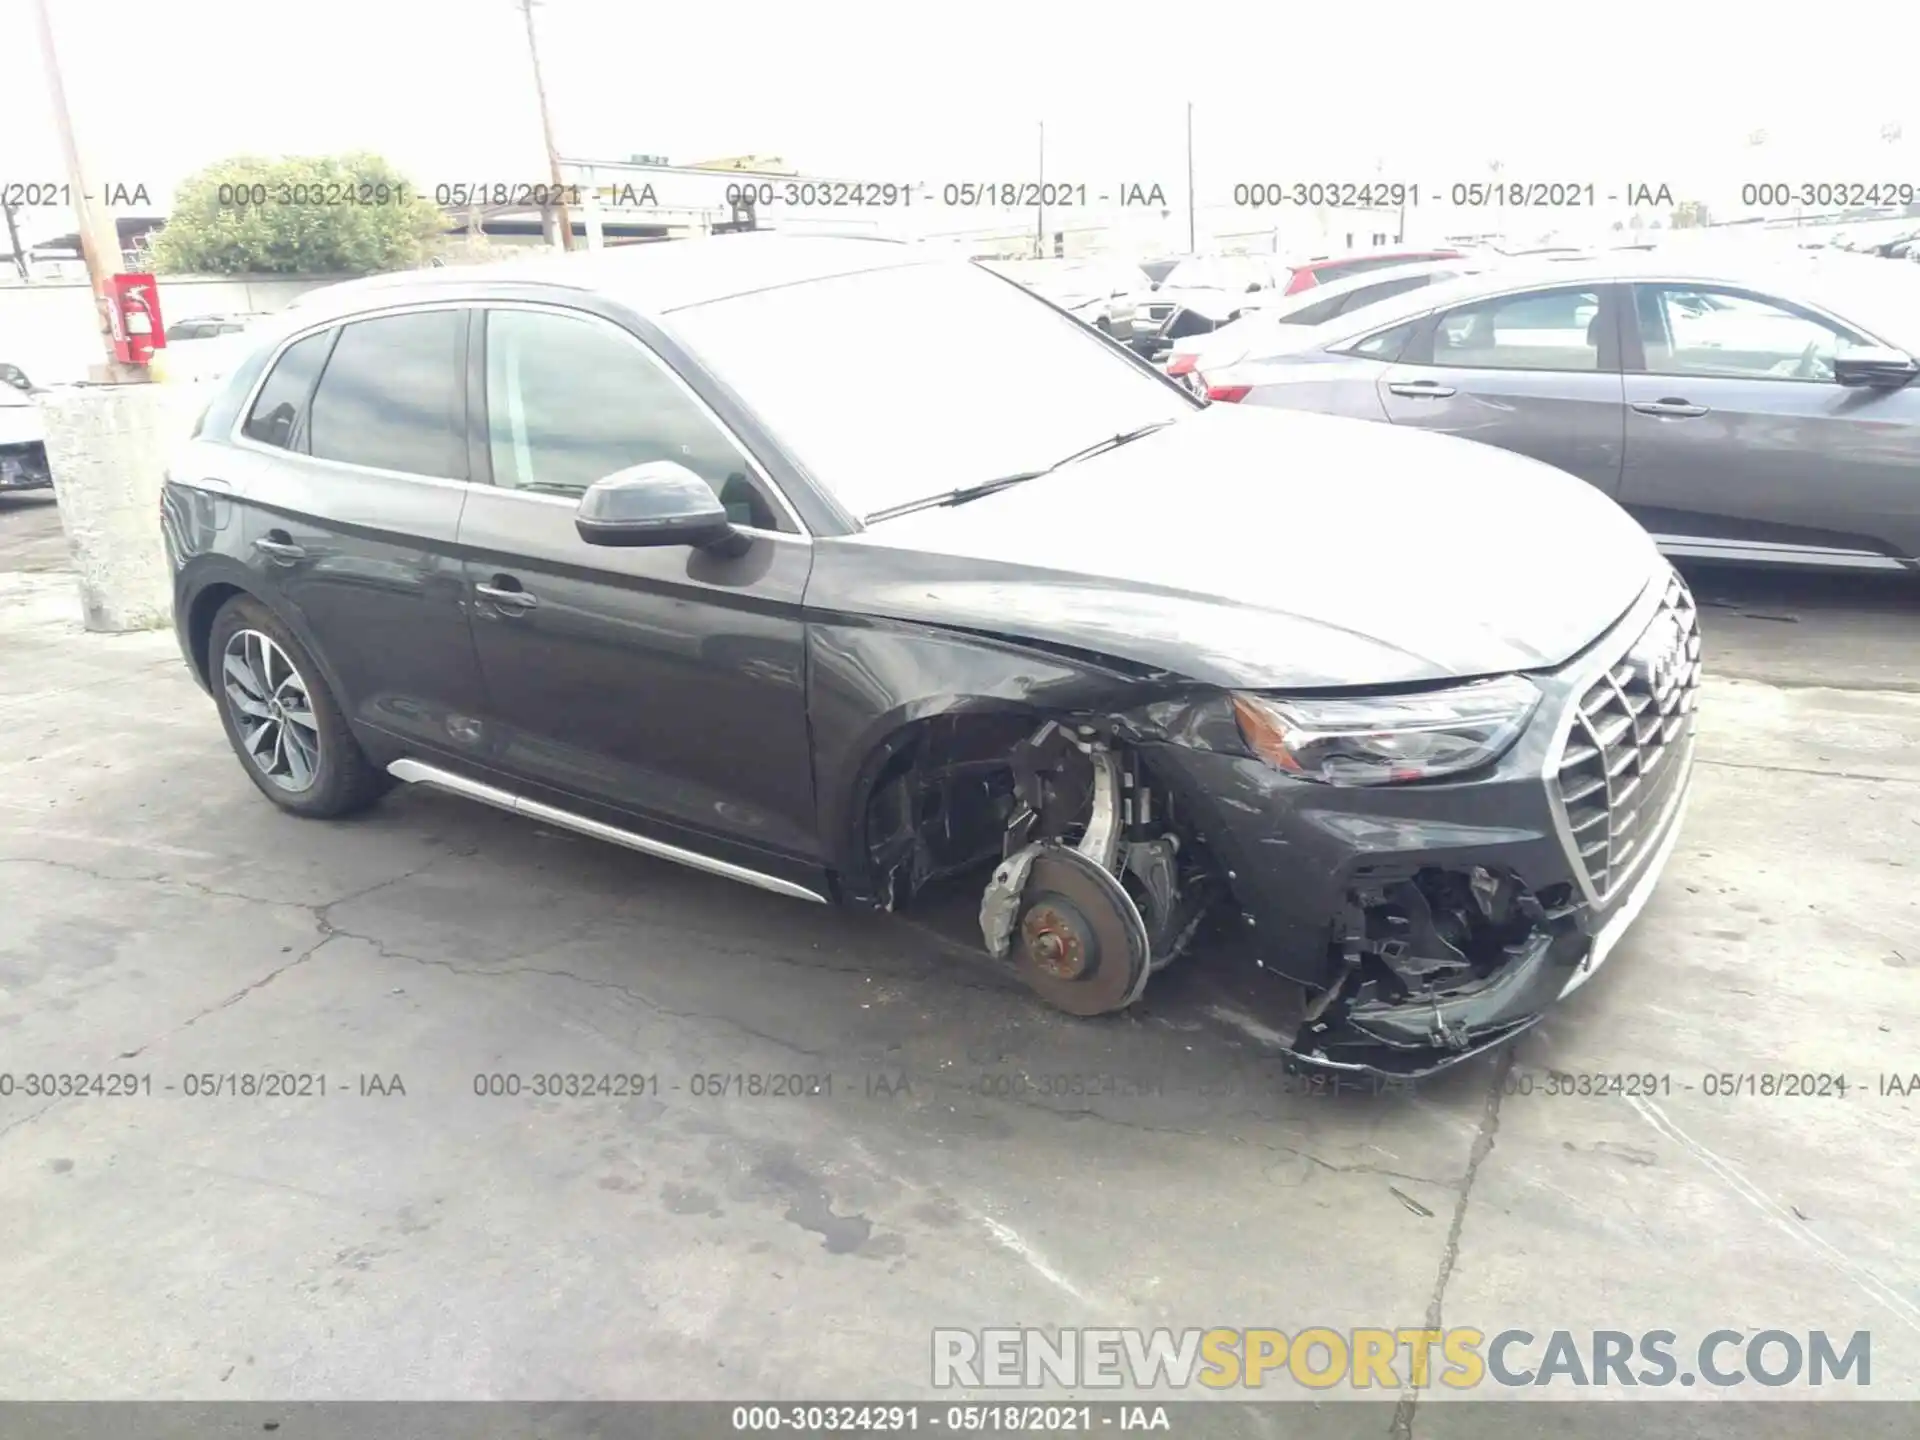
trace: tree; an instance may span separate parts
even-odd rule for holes
[[[1672,229],[1705,227],[1711,224],[1708,208],[1704,202],[1690,200],[1680,202],[1669,218]]]
[[[414,267],[427,259],[447,225],[443,212],[383,158],[365,152],[331,157],[231,157],[201,170],[180,185],[166,227],[151,242],[155,267],[165,273],[354,275]]]

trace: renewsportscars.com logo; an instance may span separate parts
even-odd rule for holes
[[[1291,1384],[1311,1389],[1400,1390],[1438,1385],[1461,1391],[1482,1387],[1737,1387],[1871,1383],[1871,1333],[1854,1330],[1840,1343],[1825,1330],[1716,1330],[1687,1345],[1672,1331],[1501,1331],[1491,1335],[1471,1327],[1431,1328],[1310,1327],[1291,1333],[1275,1329],[1164,1329],[1110,1328],[934,1330],[931,1384],[942,1389],[1124,1388],[1135,1391],[1256,1389]]]

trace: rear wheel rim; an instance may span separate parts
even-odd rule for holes
[[[308,684],[283,648],[261,631],[246,629],[236,631],[225,644],[222,661],[222,691],[247,761],[274,787],[293,794],[311,789],[321,764],[322,744]]]

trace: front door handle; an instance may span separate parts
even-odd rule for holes
[[[267,536],[255,539],[253,545],[255,549],[277,562],[290,564],[306,557],[305,549],[284,536],[284,532],[272,532]]]
[[[522,589],[484,583],[475,585],[475,593],[503,610],[517,612],[529,610],[537,606],[538,598]],[[509,577],[497,576],[496,581]]]
[[[1677,398],[1667,398],[1652,402],[1634,403],[1631,408],[1638,413],[1654,416],[1685,418],[1698,417],[1708,413],[1708,407],[1693,404]]]
[[[1434,381],[1421,380],[1412,382],[1395,382],[1388,385],[1389,391],[1396,395],[1411,398],[1447,398],[1456,395],[1455,387],[1446,386]]]

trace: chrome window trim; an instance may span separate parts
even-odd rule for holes
[[[334,315],[299,327],[280,338],[240,405],[224,443],[265,456],[284,457],[385,479],[400,479],[431,486],[509,494],[575,507],[576,501],[557,496],[530,494],[486,481],[431,476],[330,459],[262,444],[242,432],[261,391],[289,347],[315,334],[364,320],[424,311],[505,309],[541,311],[597,322],[636,347],[645,358],[664,373],[738,452],[759,482],[796,528],[794,532],[765,530],[747,526],[734,527],[752,535],[811,542],[812,534],[789,500],[734,431],[676,371],[638,337],[605,317],[558,302],[467,298],[410,301]]]
[[[1610,871],[1606,893],[1597,890],[1580,855],[1556,781],[1572,731],[1580,719],[1580,698],[1618,664],[1663,607],[1669,587],[1678,572],[1665,560],[1628,611],[1595,642],[1584,658],[1556,677],[1565,697],[1539,772],[1556,836],[1569,863],[1575,886],[1589,906],[1599,909],[1624,893],[1661,843],[1642,847],[1618,876]],[[1662,837],[1690,791],[1696,739],[1689,734],[1679,758],[1683,772],[1674,794],[1648,832]]]

